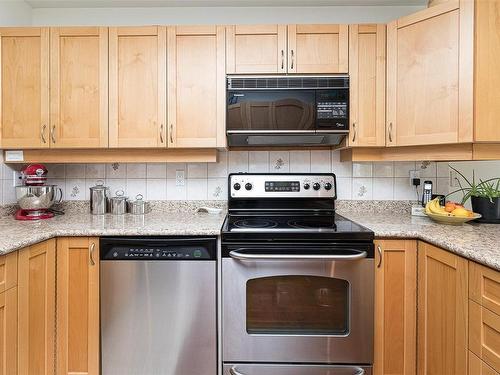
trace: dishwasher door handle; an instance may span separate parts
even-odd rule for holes
[[[236,250],[229,251],[229,256],[234,259],[244,261],[267,260],[307,260],[350,261],[358,260],[366,258],[368,255],[366,251],[360,251],[354,254],[282,254],[276,253],[264,254],[260,254],[244,253],[240,251],[244,249],[240,249]]]
[[[363,368],[357,367],[352,367],[353,371],[352,375],[365,375],[365,371]],[[245,375],[245,374],[237,370],[236,366],[232,366],[229,371],[230,375]],[[345,369],[345,367],[342,367],[342,369]],[[333,371],[336,368],[332,368]],[[335,374],[335,372],[332,373]]]

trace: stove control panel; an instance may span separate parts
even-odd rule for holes
[[[238,173],[240,174],[231,174],[229,178],[229,193],[231,198],[332,198],[336,198],[336,183],[335,174],[252,174]]]

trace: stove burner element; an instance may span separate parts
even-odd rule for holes
[[[277,224],[275,221],[264,219],[241,219],[243,220],[238,220],[232,224],[236,227],[241,228],[273,228],[277,226]]]
[[[320,228],[329,229],[334,229],[336,226],[334,222],[333,221],[329,222],[324,220],[314,219],[299,219],[297,220],[290,220],[288,223],[289,226],[300,229],[322,229]]]

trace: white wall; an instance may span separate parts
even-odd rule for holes
[[[0,0],[0,26],[27,26],[31,25],[32,21],[31,15],[32,10],[31,7],[21,0]]]
[[[32,9],[33,25],[137,25],[158,24],[224,24],[287,23],[349,23],[386,22],[422,9],[422,7],[412,6],[338,6],[336,7],[180,7],[158,8],[45,8]]]

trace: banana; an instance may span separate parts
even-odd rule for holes
[[[440,199],[435,199],[429,202],[429,211],[433,214],[445,216],[449,216],[449,213],[445,211],[445,208],[440,205],[439,200]]]

